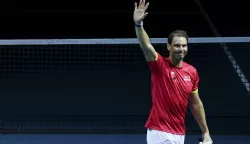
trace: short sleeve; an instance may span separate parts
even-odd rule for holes
[[[199,79],[200,81],[199,76],[197,70],[195,70],[194,76],[194,80],[193,84],[192,93],[194,93],[198,92]]]
[[[164,65],[164,57],[162,56],[158,53],[157,52],[157,56],[156,60],[149,62],[148,62],[151,72],[158,73],[160,73]]]

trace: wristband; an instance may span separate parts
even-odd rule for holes
[[[139,24],[135,24],[136,27],[140,27],[143,26],[143,22],[142,20]]]

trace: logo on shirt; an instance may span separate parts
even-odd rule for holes
[[[174,80],[177,78],[174,72],[172,70],[171,74],[171,78]]]
[[[183,77],[184,81],[191,81],[191,80],[190,76],[185,76]]]

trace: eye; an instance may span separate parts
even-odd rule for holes
[[[180,47],[182,45],[178,44],[174,44],[174,47]]]

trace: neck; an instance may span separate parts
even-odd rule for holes
[[[177,67],[182,67],[183,61],[184,60],[178,60],[174,59],[171,55],[170,57],[170,60],[173,65]]]

